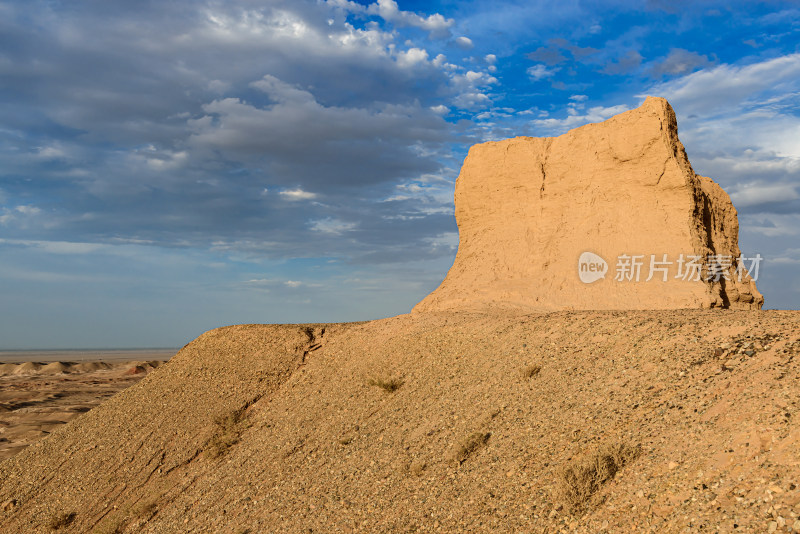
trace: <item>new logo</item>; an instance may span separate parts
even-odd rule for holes
[[[583,252],[580,256],[578,262],[578,272],[580,280],[584,283],[589,284],[605,277],[608,270],[608,265],[602,257],[590,252]]]

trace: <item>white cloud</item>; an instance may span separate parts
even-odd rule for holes
[[[740,185],[730,193],[731,198],[735,206],[740,208],[750,206],[774,202],[792,200],[800,198],[793,184],[776,184],[750,183]]]
[[[441,105],[435,105],[437,106],[432,106],[430,109],[435,113],[441,115],[445,115],[449,112],[449,108],[447,106]]]
[[[304,105],[312,105],[316,103],[315,99],[311,93],[307,91],[287,83],[271,75],[265,75],[262,79],[250,83],[249,85],[260,90],[269,95],[271,99],[281,104]]]
[[[19,205],[14,208],[15,211],[21,214],[28,215],[35,215],[40,213],[41,209],[37,207],[29,205]]]
[[[550,69],[545,65],[540,63],[530,67],[526,71],[529,77],[535,81],[539,81],[551,77],[560,69],[556,68]]]
[[[212,80],[208,83],[208,89],[213,92],[219,94],[223,94],[229,90],[233,86],[228,82],[220,80],[216,79]]]
[[[65,254],[69,255],[76,254],[86,254],[109,248],[108,245],[94,243],[78,242],[56,241],[30,240],[4,239],[0,239],[0,244],[10,245],[36,249],[49,253],[56,254]]]
[[[41,213],[41,209],[31,205],[19,205],[12,208],[2,208],[2,211],[0,215],[0,224],[5,226],[15,221],[19,224],[25,225],[26,221]]]
[[[465,36],[461,36],[457,38],[456,37],[455,42],[457,46],[465,50],[473,49],[474,45],[472,40]]]
[[[489,106],[491,103],[491,99],[482,89],[498,83],[498,79],[485,72],[470,70],[463,74],[453,74],[451,78],[451,84],[458,92],[453,101],[454,106],[462,109],[475,110]]]
[[[769,263],[774,264],[800,265],[800,249],[794,248],[790,248],[783,251],[782,255],[771,258],[769,258]]]
[[[138,151],[136,155],[143,160],[149,168],[158,171],[162,171],[174,169],[181,167],[187,162],[189,155],[186,151],[159,150],[152,146],[152,145],[142,151]]]
[[[397,55],[397,64],[402,68],[410,68],[420,64],[426,64],[428,59],[428,54],[426,50],[419,48],[411,48],[406,51],[400,51]]]
[[[743,233],[752,233],[770,237],[795,236],[800,235],[800,214],[769,214],[761,213],[749,215],[750,214],[740,215],[740,231]]]
[[[537,119],[532,121],[533,124],[544,129],[551,134],[557,134],[564,133],[566,130],[590,123],[601,122],[615,115],[628,110],[628,106],[621,105],[607,107],[599,106],[591,107],[583,114],[578,113],[574,108],[568,106],[568,116],[562,119],[553,118]]]
[[[725,64],[696,72],[675,80],[653,86],[648,91],[649,95],[666,97],[682,115],[706,117],[741,109],[749,104],[752,98],[767,91],[793,92],[797,90],[797,83],[800,78],[800,52],[743,66]],[[638,95],[642,98],[646,95]]]
[[[43,159],[58,159],[66,157],[67,153],[60,147],[56,146],[48,146],[44,147],[40,147],[38,151],[38,156]]]
[[[351,222],[347,222],[339,219],[331,218],[327,218],[323,219],[311,221],[309,228],[313,231],[331,235],[340,235],[356,228],[358,224]]]
[[[458,232],[448,232],[440,234],[440,235],[425,239],[427,245],[434,249],[456,252],[459,242],[459,236]]]
[[[652,87],[647,94],[666,97],[675,109],[680,127],[680,135],[696,171],[714,178],[729,192],[736,206],[752,213],[754,206],[765,205],[761,210],[783,209],[781,201],[797,200],[798,194],[795,184],[800,167],[800,118],[796,114],[800,99],[800,54],[791,54],[746,65],[721,65],[696,72]],[[763,218],[750,220],[755,232],[766,236],[795,235],[786,219]]]
[[[471,92],[466,92],[458,95],[453,102],[456,106],[462,109],[476,110],[491,105],[491,100],[488,95],[475,91]]]
[[[287,287],[291,288],[295,288],[299,287],[303,285],[303,283],[299,281],[288,280],[284,283]]]
[[[295,189],[280,191],[279,195],[286,200],[290,201],[294,201],[311,200],[317,197],[317,194],[311,192],[305,191],[300,188]]]
[[[376,14],[386,21],[391,23],[398,27],[409,26],[416,27],[428,31],[431,37],[446,37],[450,34],[449,30],[456,22],[452,19],[447,19],[440,14],[434,14],[427,17],[423,17],[412,12],[400,10],[397,3],[393,0],[379,0],[367,7],[367,12],[371,14]]]

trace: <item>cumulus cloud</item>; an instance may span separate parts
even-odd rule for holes
[[[420,64],[426,64],[428,61],[428,54],[426,50],[419,48],[413,47],[405,51],[402,51],[397,54],[397,61],[398,65],[404,68],[410,68]]]
[[[434,146],[447,138],[446,125],[439,114],[416,103],[406,106],[379,104],[370,108],[327,106],[320,103],[310,92],[268,75],[251,85],[265,92],[272,103],[257,106],[236,98],[216,100],[202,106],[204,115],[189,121],[192,134],[186,143],[197,150],[204,150],[208,159],[221,152],[231,159],[252,164],[259,162],[273,169],[269,179],[270,184],[300,183],[317,190],[328,190],[379,183],[436,167],[430,158],[415,157],[414,146],[421,142]]]
[[[38,175],[46,211],[24,213],[16,207],[33,205],[16,181],[0,183],[4,190],[0,218],[5,238],[108,243],[121,238],[170,247],[209,247],[215,253],[257,260],[322,254],[350,258],[387,249],[398,259],[444,253],[424,246],[411,256],[406,249],[454,228],[450,198],[441,206],[418,194],[386,204],[398,185],[441,172],[461,140],[445,119],[452,110],[491,105],[488,88],[497,81],[478,65],[429,53],[433,37],[447,47],[455,22],[438,14],[401,11],[396,2],[383,0],[365,7],[348,1],[277,1],[259,5],[243,1],[188,6],[184,3],[115,4],[113,10],[65,10],[58,4],[34,0],[6,7],[0,29],[13,28],[14,47],[4,49],[0,75],[4,76],[4,107],[16,106],[13,125],[0,132],[1,176]],[[395,210],[404,217],[386,225],[388,210]],[[394,244],[402,233],[403,252]],[[313,205],[313,214],[298,208]]]
[[[554,117],[538,119],[531,121],[533,125],[547,135],[557,135],[563,133],[569,129],[577,127],[588,123],[601,122],[615,115],[631,109],[625,105],[617,105],[615,106],[595,106],[590,108],[584,113],[579,113],[574,107],[568,108],[569,111],[567,116],[559,119]]]
[[[532,80],[537,81],[552,77],[559,69],[555,68],[555,69],[546,68],[548,67],[543,64],[538,64],[528,68],[526,71],[528,75]]]
[[[448,37],[450,34],[450,29],[456,22],[452,19],[448,19],[437,13],[424,17],[412,12],[400,10],[396,1],[392,0],[379,0],[375,3],[370,5],[367,9],[368,13],[376,14],[385,20],[399,27],[408,26],[416,27],[427,31],[431,37]]]
[[[472,40],[464,36],[460,36],[455,39],[455,42],[458,47],[467,50],[472,49],[474,46]]]

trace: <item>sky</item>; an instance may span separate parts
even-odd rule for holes
[[[608,1],[462,1],[232,0],[228,1],[0,0],[0,349],[179,347],[210,328],[231,324],[355,321],[404,314],[442,281],[454,258],[458,241],[453,202],[454,184],[469,145],[521,135],[552,136],[638,106],[647,95],[667,97],[677,113],[680,137],[696,172],[715,179],[731,196],[739,214],[742,252],[763,255],[758,284],[768,308],[797,309],[800,297],[800,11],[798,2]]]

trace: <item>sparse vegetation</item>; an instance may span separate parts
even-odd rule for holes
[[[540,365],[528,365],[523,370],[523,376],[526,378],[532,378],[536,376],[540,373],[541,369]]]
[[[459,443],[453,455],[453,460],[459,464],[463,463],[470,456],[476,451],[487,443],[492,433],[479,431],[480,432],[474,432],[469,435]]]
[[[640,448],[624,444],[617,443],[603,447],[588,457],[563,468],[559,474],[558,481],[558,489],[559,496],[568,509],[573,512],[579,511],[585,508],[594,494],[599,490],[602,485],[612,479],[621,468],[635,458],[640,452]]]
[[[107,517],[102,521],[92,530],[92,534],[119,534],[123,531],[123,527],[124,523],[118,518],[113,518]]]
[[[156,500],[152,500],[143,502],[134,508],[134,513],[137,517],[149,520],[151,518],[155,515],[158,510],[158,506]]]
[[[151,497],[129,506],[124,506],[114,515],[110,515],[106,517],[91,530],[92,534],[120,534],[127,528],[137,528],[151,519],[158,511],[158,507],[159,497]]]
[[[404,380],[400,378],[391,378],[387,379],[368,379],[368,385],[373,386],[377,386],[386,391],[391,393],[396,391],[404,384]]]
[[[314,328],[310,326],[304,326],[302,330],[306,335],[308,339],[309,342],[312,342],[315,338]]]
[[[52,530],[59,530],[68,526],[73,523],[77,515],[75,512],[71,512],[67,513],[60,513],[51,518],[47,526]]]
[[[409,473],[415,476],[421,476],[427,467],[427,465],[424,461],[420,460],[414,460],[409,464],[408,469]]]
[[[225,454],[229,448],[239,442],[241,435],[249,425],[245,418],[245,411],[247,406],[231,411],[215,419],[214,424],[214,431],[209,441],[206,449],[212,458],[217,458]]]

